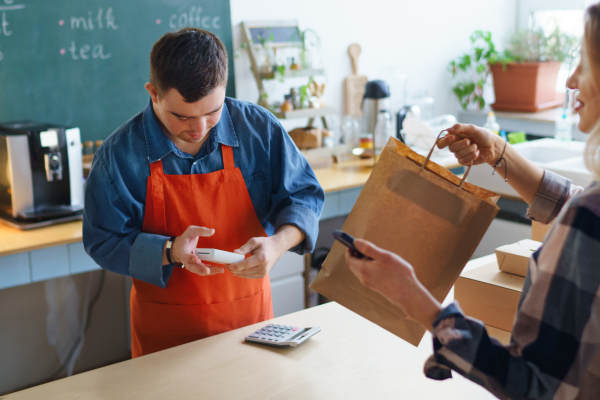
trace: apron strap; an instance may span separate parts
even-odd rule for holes
[[[224,169],[234,169],[235,167],[234,160],[233,151],[232,147],[222,144],[221,145],[223,160]]]
[[[150,164],[152,188],[153,206],[153,211],[155,232],[158,234],[167,235],[166,222],[166,217],[165,213],[166,209],[165,204],[165,197],[163,181],[164,179],[164,173],[162,165],[162,159]]]

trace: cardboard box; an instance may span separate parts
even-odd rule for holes
[[[482,321],[486,325],[505,331],[511,331],[523,286],[524,278],[516,275],[506,273],[498,270],[498,266],[495,261],[485,265],[462,273],[456,282],[454,295],[465,314]]]
[[[544,224],[534,221],[532,221],[532,234],[531,239],[537,241],[542,242],[547,232],[550,228],[551,224]]]
[[[526,276],[529,260],[532,254],[540,248],[542,242],[526,239],[513,244],[502,246],[495,250],[498,265],[500,270],[509,273],[518,275],[524,277]]]

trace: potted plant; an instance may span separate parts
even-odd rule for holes
[[[467,109],[470,104],[476,105],[477,109],[481,109],[486,105],[483,92],[490,73],[489,64],[494,63],[501,58],[497,51],[492,39],[491,33],[479,30],[473,33],[470,38],[471,44],[471,48],[469,52],[464,54],[457,59],[450,62],[448,68],[454,78],[460,80],[452,88],[460,103],[463,109]]]
[[[496,102],[491,105],[494,110],[534,112],[562,104],[562,99],[557,97],[556,84],[561,63],[571,58],[575,51],[578,41],[575,37],[556,31],[549,35],[545,35],[542,29],[518,33],[512,38],[508,49],[501,53],[496,50],[490,32],[476,31],[471,36],[472,50],[449,63],[449,69],[455,78],[462,78],[452,89],[464,109],[474,103],[479,110],[485,106],[483,91],[491,71],[493,77]]]
[[[542,29],[538,29],[517,33],[511,40],[506,59],[501,63],[490,63],[490,68],[493,78],[496,101],[491,106],[494,110],[511,111],[534,112],[562,105],[564,99],[556,91],[557,80],[562,63],[572,58],[579,41],[576,37],[562,33],[557,29],[547,36]]]

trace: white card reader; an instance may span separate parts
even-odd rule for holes
[[[245,259],[244,255],[234,253],[220,250],[216,249],[206,248],[197,248],[196,253],[197,257],[201,260],[219,264],[231,264],[239,262]]]

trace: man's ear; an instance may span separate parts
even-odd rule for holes
[[[156,88],[153,83],[149,82],[147,82],[144,86],[145,88],[149,93],[154,104],[158,102],[158,92]]]

